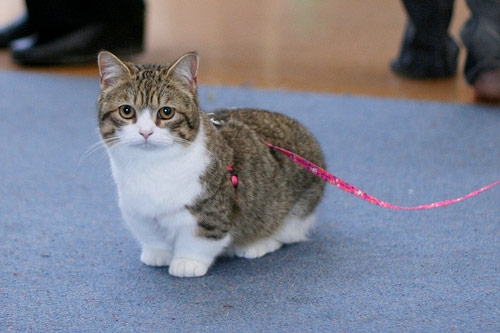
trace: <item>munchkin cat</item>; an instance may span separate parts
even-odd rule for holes
[[[197,53],[187,53],[172,64],[158,65],[141,65],[123,61],[103,50],[98,57],[101,90],[98,100],[98,121],[100,134],[108,153],[113,176],[117,186],[119,206],[124,220],[140,244],[142,251],[140,259],[144,264],[152,266],[169,266],[169,274],[180,277],[203,276],[217,257],[226,254],[247,258],[257,258],[279,249],[282,245],[306,240],[314,221],[314,211],[323,195],[325,183],[295,164],[285,156],[276,152],[264,143],[269,142],[293,151],[324,168],[325,162],[319,145],[309,131],[296,121],[278,113],[248,108],[218,110],[209,115],[200,109],[197,94],[197,75],[199,60]]]

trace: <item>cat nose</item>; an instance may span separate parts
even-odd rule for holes
[[[150,136],[154,133],[153,132],[152,130],[140,130],[139,133],[147,140],[149,136]]]

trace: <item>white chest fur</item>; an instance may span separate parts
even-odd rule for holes
[[[185,206],[191,203],[201,193],[202,189],[200,178],[209,163],[209,159],[205,146],[205,136],[201,130],[194,142],[186,148],[179,145],[166,149],[145,150],[135,147],[126,147],[110,151],[110,156],[112,171],[118,188],[119,204],[123,214],[139,219],[156,220],[161,224],[166,220],[170,220],[176,215],[183,213]]]

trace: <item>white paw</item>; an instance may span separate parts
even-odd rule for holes
[[[141,262],[149,266],[166,266],[170,265],[171,255],[170,251],[162,249],[154,249],[148,248],[150,249],[143,249],[140,258]]]
[[[235,247],[235,252],[237,256],[246,258],[250,259],[257,258],[261,257],[268,253],[273,252],[281,247],[282,243],[271,238],[261,240],[247,246]]]
[[[178,277],[197,277],[205,275],[209,267],[209,266],[197,260],[188,258],[175,258],[171,263],[169,269],[169,274]]]

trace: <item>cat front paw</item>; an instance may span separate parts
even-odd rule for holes
[[[141,256],[140,258],[141,262],[149,266],[153,266],[157,267],[164,266],[169,266],[171,261],[171,252],[167,250],[161,249],[147,248],[142,250]]]
[[[205,275],[209,267],[209,266],[197,260],[188,258],[175,258],[171,263],[169,269],[169,274],[178,277],[199,277]]]

